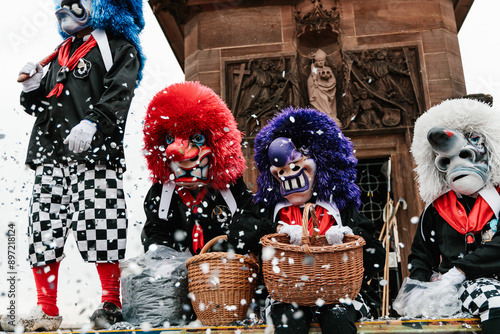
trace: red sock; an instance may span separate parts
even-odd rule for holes
[[[52,316],[59,316],[59,310],[57,306],[57,293],[58,273],[60,262],[56,262],[51,264],[39,267],[32,268],[34,276],[37,293],[37,303],[47,315]]]
[[[119,262],[113,263],[96,263],[96,267],[100,278],[102,289],[102,293],[101,302],[110,302],[116,305],[121,309],[120,294],[120,273]]]

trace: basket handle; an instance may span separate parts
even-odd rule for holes
[[[221,239],[225,241],[227,241],[228,237],[227,235],[219,235],[221,236],[217,236],[212,239],[207,243],[204,246],[198,255],[204,254],[205,253],[217,242]]]
[[[312,203],[307,203],[303,211],[302,224],[302,244],[304,251],[310,254],[312,253],[309,248],[310,245],[314,243],[318,235],[317,229],[318,225],[317,217],[315,211],[315,205]],[[312,219],[313,227],[311,236],[309,234],[308,223],[309,221],[309,215]]]

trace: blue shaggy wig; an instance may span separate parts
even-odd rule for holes
[[[313,190],[318,200],[335,203],[340,210],[351,204],[359,208],[360,202],[360,188],[355,184],[357,160],[353,153],[353,146],[349,139],[345,137],[333,119],[325,114],[314,109],[289,107],[285,109],[271,120],[257,135],[255,139],[255,162],[260,173],[257,179],[258,190],[255,196],[255,202],[269,206],[273,206],[284,199],[279,190],[279,182],[275,179],[270,171],[271,163],[268,157],[268,148],[274,139],[281,137],[286,137],[291,139],[295,146],[315,161],[317,167]]]
[[[93,28],[105,30],[109,35],[117,37],[122,37],[134,45],[138,52],[140,63],[138,79],[137,83],[141,82],[143,67],[144,69],[145,56],[142,51],[139,36],[145,25],[143,13],[143,0],[122,0],[118,1],[102,0],[91,0],[91,19],[90,23]],[[69,35],[59,29],[60,35],[64,38],[70,37]],[[54,0],[56,10],[60,8],[60,0]]]

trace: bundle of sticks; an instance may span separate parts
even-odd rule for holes
[[[400,257],[399,246],[399,239],[396,215],[401,205],[406,209],[406,202],[401,197],[397,202],[395,208],[393,205],[393,200],[389,198],[385,208],[385,213],[386,219],[378,239],[383,242],[386,252],[386,256],[383,274],[384,280],[382,299],[382,317],[385,317],[389,315],[389,287],[390,275],[389,271],[390,267],[390,263],[389,259],[391,247],[391,235],[394,240],[394,246],[398,262],[400,262],[399,255]]]
[[[380,233],[379,239],[383,244],[386,251],[386,255],[383,276],[384,281],[382,293],[382,308],[381,312],[382,317],[387,317],[389,314],[389,303],[390,299],[389,297],[390,265],[391,241],[392,237],[394,240],[394,250],[396,254],[396,258],[397,262],[400,262],[400,254],[398,229],[396,215],[402,204],[404,210],[407,205],[403,198],[400,198],[394,207],[394,202],[391,198],[391,159],[389,158],[382,168],[382,172],[386,175],[388,183],[387,184],[387,202],[384,208],[383,217],[384,224]]]

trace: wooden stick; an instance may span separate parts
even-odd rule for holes
[[[389,219],[387,219],[387,227],[385,230],[385,236],[384,243],[386,251],[385,263],[384,268],[384,279],[386,283],[383,288],[382,312],[382,316],[388,316],[389,312],[389,264],[390,242],[390,232],[396,219],[396,215],[401,203],[401,199],[396,205]]]
[[[59,51],[60,48],[64,42],[64,40],[53,52],[38,62],[42,67],[44,67],[50,63],[55,57]],[[27,73],[21,73],[16,81],[20,83],[25,81],[26,80],[31,77],[31,75]]]
[[[385,207],[386,217],[382,228],[379,236],[379,240],[380,242],[383,238],[386,232],[387,226],[390,220],[390,216],[392,216],[391,214],[392,200],[388,199],[388,201]]]

